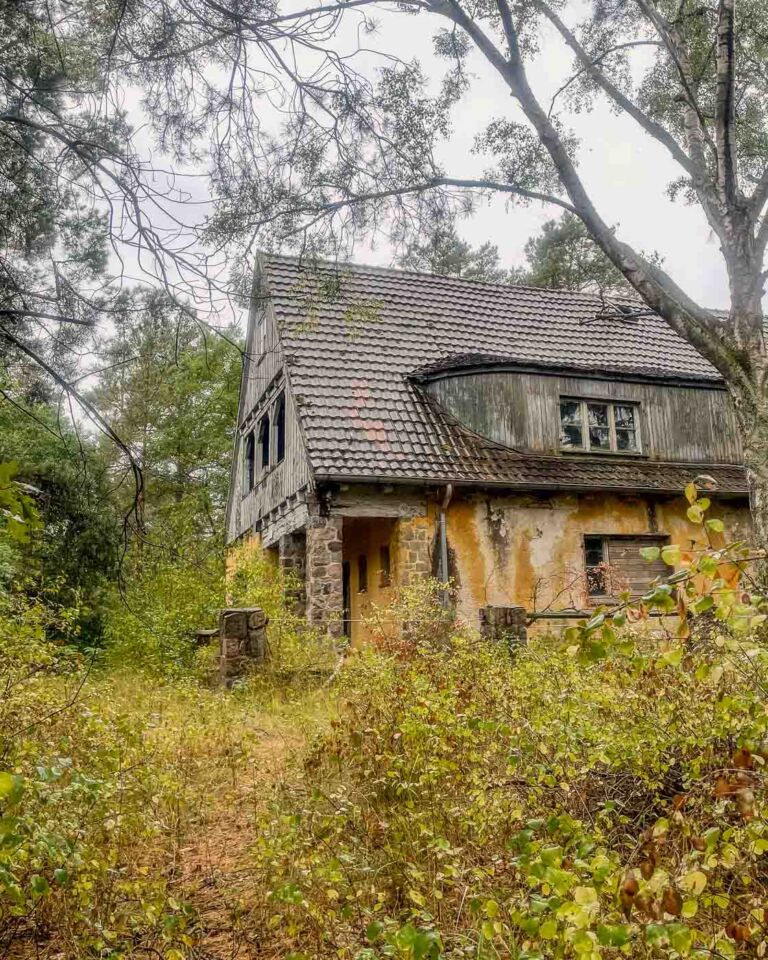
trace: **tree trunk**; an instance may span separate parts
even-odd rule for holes
[[[743,447],[744,462],[749,488],[750,506],[755,533],[756,545],[764,549],[768,548],[768,390],[756,386],[755,393],[747,398],[738,394],[734,396]]]

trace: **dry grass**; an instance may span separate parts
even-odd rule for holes
[[[210,690],[194,684],[139,685],[135,677],[127,676],[93,684],[86,697],[111,696],[117,706],[146,726],[147,741],[154,758],[161,763],[174,783],[169,793],[175,800],[167,809],[156,847],[136,852],[145,867],[159,871],[167,882],[171,898],[189,905],[196,914],[194,945],[189,953],[201,960],[238,960],[259,955],[242,920],[252,909],[252,866],[248,864],[258,818],[275,790],[283,783],[310,737],[323,728],[335,711],[334,699],[320,690],[286,698],[261,692]]]

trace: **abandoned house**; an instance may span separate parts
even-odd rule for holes
[[[227,542],[249,538],[303,578],[307,620],[360,642],[366,638],[370,615],[388,605],[400,586],[429,573],[452,585],[450,600],[463,620],[477,624],[487,606],[521,606],[543,621],[581,614],[626,588],[639,593],[665,566],[640,559],[642,546],[672,542],[693,546],[703,530],[687,521],[683,486],[701,474],[714,480],[713,509],[734,536],[749,535],[749,516],[746,484],[732,403],[717,372],[659,318],[591,294],[489,284],[456,278],[353,265],[305,264],[288,257],[264,256],[257,263],[227,516]]]

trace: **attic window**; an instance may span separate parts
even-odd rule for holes
[[[640,453],[639,407],[635,404],[596,401],[577,398],[562,397],[560,401],[560,448],[566,450],[629,453]]]
[[[259,467],[261,471],[268,469],[270,464],[270,420],[267,414],[260,420],[258,431],[259,461]]]
[[[285,453],[286,419],[285,398],[285,394],[281,393],[276,402],[274,416],[275,450],[275,463],[279,463],[284,459]]]

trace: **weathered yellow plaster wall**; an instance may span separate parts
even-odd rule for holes
[[[343,560],[350,563],[350,598],[351,642],[355,647],[371,640],[372,627],[360,621],[370,617],[375,610],[384,608],[392,602],[396,585],[396,521],[383,518],[345,518],[343,528]],[[380,562],[380,548],[385,545],[389,546],[391,568],[390,585],[383,585]],[[367,559],[368,583],[366,592],[360,593],[358,557],[365,555]]]
[[[591,534],[659,534],[684,547],[702,545],[703,529],[689,522],[685,515],[687,504],[683,497],[666,499],[598,493],[592,494],[523,495],[497,496],[463,495],[455,498],[447,510],[447,524],[450,564],[456,580],[458,614],[471,625],[477,625],[479,608],[488,605],[521,605],[530,610],[584,609],[588,603],[584,587],[583,536]],[[709,515],[723,518],[730,538],[748,538],[751,526],[746,502],[725,501],[714,505]]]

